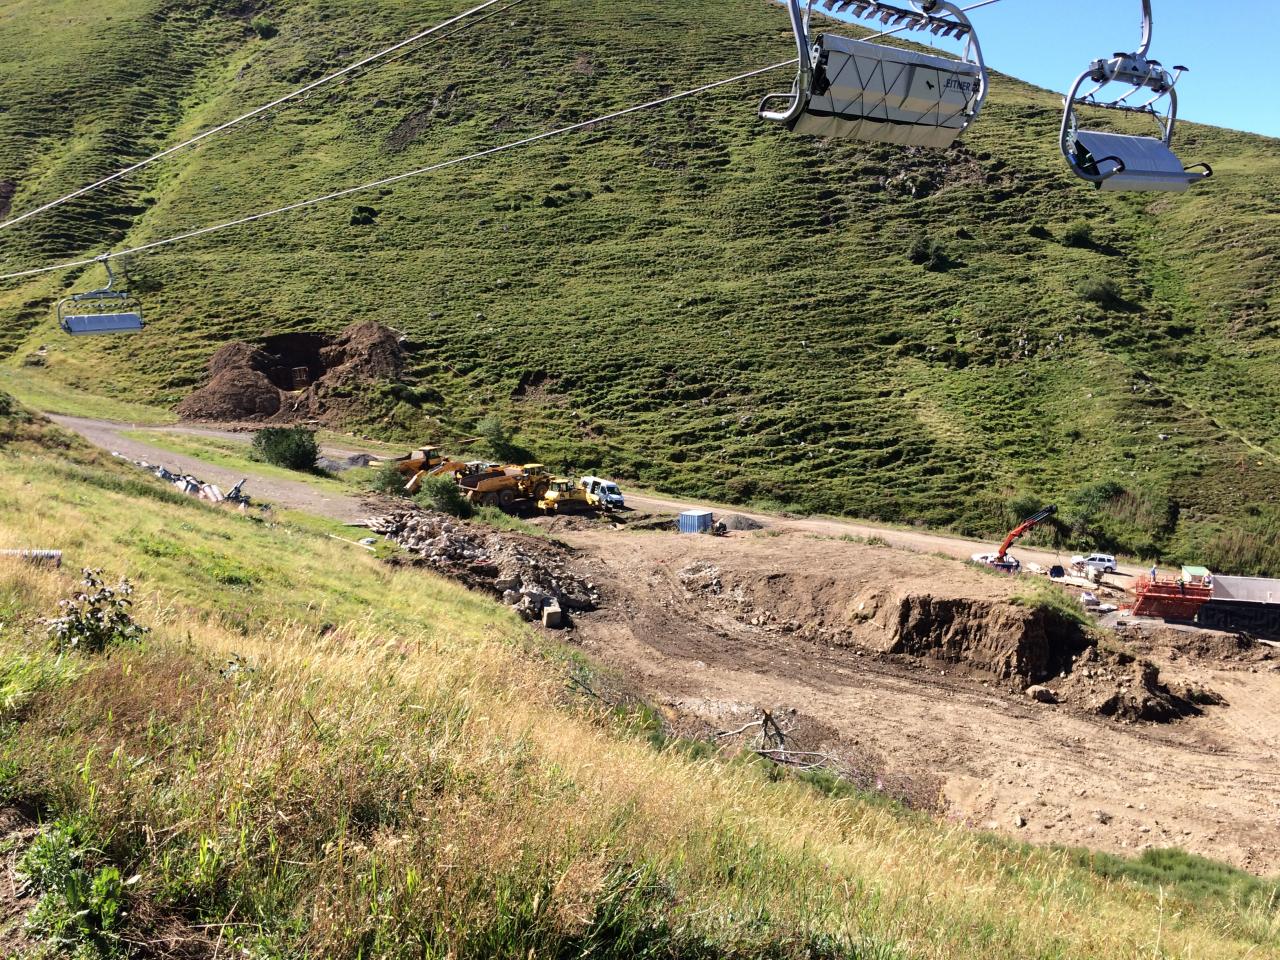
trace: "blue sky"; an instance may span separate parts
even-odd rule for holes
[[[1280,59],[1280,3],[1275,0],[1154,0],[1155,29],[1151,55],[1169,67],[1182,63],[1191,70],[1179,83],[1180,118],[1280,137],[1280,101],[1269,69]],[[1092,59],[1134,49],[1140,40],[1141,0],[1072,0],[1063,4],[1040,0],[1003,0],[973,13],[988,64],[996,70],[1056,91],[1064,91]],[[964,7],[974,0],[960,0]]]

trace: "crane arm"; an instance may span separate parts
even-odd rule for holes
[[[1012,544],[1020,537],[1027,532],[1058,513],[1056,506],[1049,506],[1023,521],[1010,532],[1002,543],[997,553],[997,558],[1003,560]]]

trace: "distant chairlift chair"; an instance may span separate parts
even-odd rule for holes
[[[57,307],[57,320],[65,333],[75,336],[106,334],[133,333],[141,331],[144,326],[140,305],[137,300],[126,291],[114,289],[115,278],[108,256],[100,259],[107,271],[108,283],[105,289],[76,294],[62,300]]]
[[[917,0],[910,10],[865,0],[823,0],[826,10],[876,19],[889,30],[917,30],[966,41],[963,59],[913,52],[880,43],[827,34],[809,37],[813,0],[787,0],[799,55],[799,70],[791,92],[767,95],[761,103],[760,117],[783,124],[798,134],[946,149],[978,117],[990,85],[975,29],[964,12],[948,0]],[[772,109],[780,101],[786,101],[783,109]]]
[[[1099,189],[1109,191],[1152,191],[1185,192],[1189,187],[1212,176],[1213,170],[1205,163],[1186,168],[1170,149],[1177,118],[1176,84],[1187,68],[1177,65],[1171,75],[1158,61],[1148,58],[1153,28],[1151,0],[1143,0],[1143,35],[1140,49],[1133,53],[1117,53],[1109,60],[1097,60],[1077,79],[1065,101],[1065,111],[1061,129],[1061,150],[1073,172]],[[1094,107],[1152,116],[1159,130],[1158,138],[1081,130],[1077,107]],[[1098,95],[1112,84],[1129,85],[1129,91],[1110,101]],[[1141,92],[1148,99],[1138,104],[1127,102]],[[1087,83],[1095,84],[1091,89],[1081,92]]]

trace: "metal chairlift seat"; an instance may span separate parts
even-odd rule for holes
[[[57,318],[61,329],[69,335],[78,336],[131,333],[139,332],[145,327],[141,310],[135,298],[125,291],[114,289],[115,277],[108,259],[102,258],[108,274],[108,283],[105,289],[75,294],[59,302],[57,308]]]
[[[945,149],[978,117],[989,86],[981,49],[971,23],[959,8],[944,0],[921,2],[912,10],[858,0],[826,0],[825,8],[878,18],[883,25],[965,38],[967,46],[964,60],[906,50],[827,33],[810,42],[808,11],[800,9],[800,0],[788,0],[799,53],[800,68],[791,93],[770,95],[761,103],[761,117],[784,124],[799,134]],[[788,100],[785,110],[771,111],[770,105],[780,99]]]
[[[1185,192],[1190,185],[1204,179],[1206,174],[1184,168],[1182,163],[1163,141],[1153,138],[1092,131],[1075,131],[1074,164],[1090,174],[1102,177],[1096,184],[1103,191],[1150,191]]]
[[[1141,47],[1135,53],[1117,53],[1110,59],[1094,61],[1075,83],[1066,98],[1059,147],[1074,173],[1101,190],[1183,192],[1193,185],[1214,175],[1207,163],[1184,167],[1171,148],[1177,117],[1177,82],[1188,68],[1177,66],[1171,74],[1157,61],[1148,57],[1152,34],[1151,0],[1143,0],[1144,25]],[[1083,106],[1150,116],[1157,125],[1159,137],[1139,136],[1081,129],[1077,107]],[[1129,91],[1111,100],[1100,96],[1101,92],[1114,84],[1127,86]],[[1134,105],[1129,100],[1141,92],[1146,101]],[[1094,87],[1082,92],[1088,82]]]

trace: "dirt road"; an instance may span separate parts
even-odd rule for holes
[[[123,434],[143,429],[161,433],[193,433],[234,439],[248,444],[251,436],[227,431],[161,427],[140,428],[127,424],[58,415],[49,418],[64,428],[79,434],[91,443],[109,452],[118,453],[132,460],[143,460],[155,464],[162,464],[175,473],[186,473],[219,486],[225,491],[247,476],[246,492],[257,502],[264,502],[288,509],[312,513],[346,523],[355,521],[365,515],[361,497],[327,492],[304,480],[292,480],[219,466],[194,457],[172,452]],[[346,457],[350,453],[335,451],[330,454]]]
[[[705,507],[721,514],[736,514],[782,530],[836,537],[854,536],[866,539],[878,537],[894,547],[925,553],[941,553],[957,559],[967,560],[977,552],[993,552],[997,545],[987,541],[968,540],[943,534],[875,525],[830,518],[784,519],[765,514],[759,514],[733,507],[718,507],[656,496],[627,494],[627,504],[641,510],[659,512],[677,512],[688,509]],[[1056,564],[1067,565],[1070,554],[1017,547],[1012,551],[1023,563],[1031,562],[1047,568]],[[1121,587],[1131,578],[1149,573],[1149,569],[1120,563],[1115,583]]]
[[[734,508],[644,494],[627,493],[628,506],[641,511],[667,513],[706,507],[720,514],[733,513],[778,530],[835,537],[880,538],[892,546],[924,553],[940,553],[965,561],[975,553],[991,551],[995,545],[936,533],[868,524],[832,518],[783,518]],[[248,444],[253,433],[216,427],[185,425],[151,427],[57,415],[51,419],[85,437],[96,445],[138,459],[145,459],[198,475],[220,485],[233,483],[242,478],[230,471],[123,436],[123,432],[149,432],[206,436]],[[361,515],[359,497],[320,496],[311,485],[250,474],[256,497],[293,509],[307,510],[347,522]],[[1069,555],[1019,547],[1013,552],[1025,563],[1036,563],[1045,568],[1068,561]],[[1131,578],[1148,572],[1144,568],[1122,564],[1116,577],[1109,578],[1113,586],[1123,590]],[[369,450],[326,445],[321,450],[325,456],[340,460]]]

